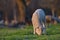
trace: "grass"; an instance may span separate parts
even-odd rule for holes
[[[3,28],[1,29],[0,27],[0,40],[60,40],[60,24],[56,24],[58,25],[51,25],[51,27],[46,29],[48,35],[40,35],[42,36],[34,35],[33,32],[33,27],[31,26],[25,26],[27,27],[23,29],[17,28]]]

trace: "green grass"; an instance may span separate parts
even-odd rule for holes
[[[48,35],[40,35],[42,36],[34,35],[33,32],[33,27],[31,26],[25,26],[27,27],[23,29],[17,28],[3,28],[1,29],[0,27],[0,40],[60,40],[60,24],[56,24],[58,25],[53,25],[49,28],[46,29]]]

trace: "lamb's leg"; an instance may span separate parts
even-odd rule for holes
[[[34,27],[34,31],[33,34],[36,34],[36,29]]]
[[[42,32],[44,34],[46,34],[46,28],[44,24],[43,23]]]

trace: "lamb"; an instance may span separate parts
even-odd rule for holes
[[[46,24],[45,26],[46,21],[45,17],[45,13],[43,9],[38,9],[33,13],[32,17],[32,21],[33,27],[34,32],[32,33],[39,35],[47,33],[46,32]]]

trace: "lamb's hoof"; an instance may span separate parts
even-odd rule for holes
[[[33,33],[34,35],[36,34],[34,33]]]

